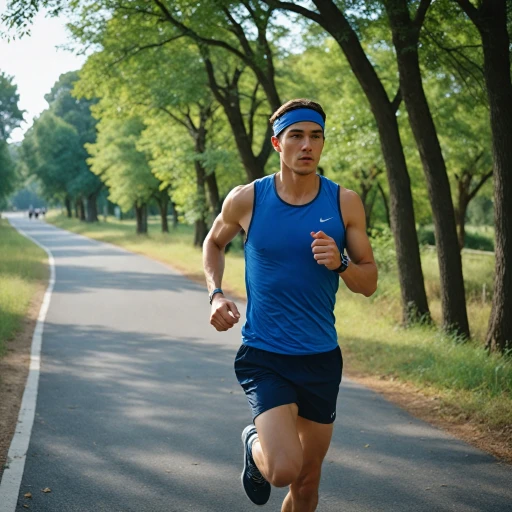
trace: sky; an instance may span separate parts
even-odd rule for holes
[[[85,61],[85,56],[78,56],[66,50],[56,48],[68,42],[69,37],[65,26],[66,22],[65,18],[46,18],[45,13],[41,11],[35,19],[30,36],[26,36],[19,40],[9,42],[0,38],[0,70],[9,75],[14,77],[14,82],[18,87],[18,92],[20,96],[19,107],[25,111],[25,121],[20,128],[13,131],[9,142],[16,142],[22,140],[24,132],[32,125],[33,118],[49,107],[43,96],[48,93],[61,74],[70,71],[80,69]],[[0,13],[6,12],[6,0],[0,0]],[[2,25],[1,32],[6,29]]]

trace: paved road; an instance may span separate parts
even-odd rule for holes
[[[232,362],[239,343],[239,331],[217,334],[208,325],[209,306],[205,289],[164,266],[149,259],[54,228],[43,223],[15,218],[11,220],[52,251],[56,262],[56,284],[44,330],[41,374],[36,416],[16,511],[24,511],[23,504],[38,512],[242,512],[256,510],[242,492],[239,479],[242,463],[241,429],[250,421],[249,410],[232,372]],[[504,512],[512,510],[512,470],[489,456],[416,419],[382,399],[379,395],[352,383],[343,382],[334,439],[324,467],[319,512],[412,512],[453,511]],[[274,489],[271,500],[264,510],[279,512],[284,490]],[[24,499],[25,492],[32,492],[33,500]],[[40,491],[48,486],[53,492],[45,494]]]

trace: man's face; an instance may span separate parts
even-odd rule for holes
[[[276,137],[272,137],[272,143],[275,150],[281,153],[281,160],[287,167],[295,173],[301,175],[307,175],[316,172],[324,145],[324,136],[321,127],[316,123],[308,121],[294,123],[288,127],[280,134],[279,139]]]

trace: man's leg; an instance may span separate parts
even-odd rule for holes
[[[299,477],[303,463],[303,448],[297,430],[298,408],[296,404],[288,404],[273,408],[257,416],[255,421],[258,437],[252,444],[252,456],[258,468],[266,480],[276,487],[283,487],[289,485]]]
[[[321,472],[321,467],[331,441],[333,429],[333,423],[329,424],[322,424],[307,420],[301,417],[297,417],[297,431],[302,446],[303,462],[299,476],[291,483],[289,492],[283,503],[281,512],[315,512],[318,502],[318,494]]]

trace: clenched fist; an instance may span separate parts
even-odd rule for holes
[[[311,235],[314,240],[311,244],[313,255],[318,264],[325,265],[330,270],[336,270],[341,264],[341,255],[334,239],[328,236],[323,231],[319,231],[316,233],[311,231]]]
[[[226,331],[231,328],[239,321],[240,315],[235,304],[224,297],[220,294],[216,294],[213,298],[212,302],[210,324],[218,331]]]

